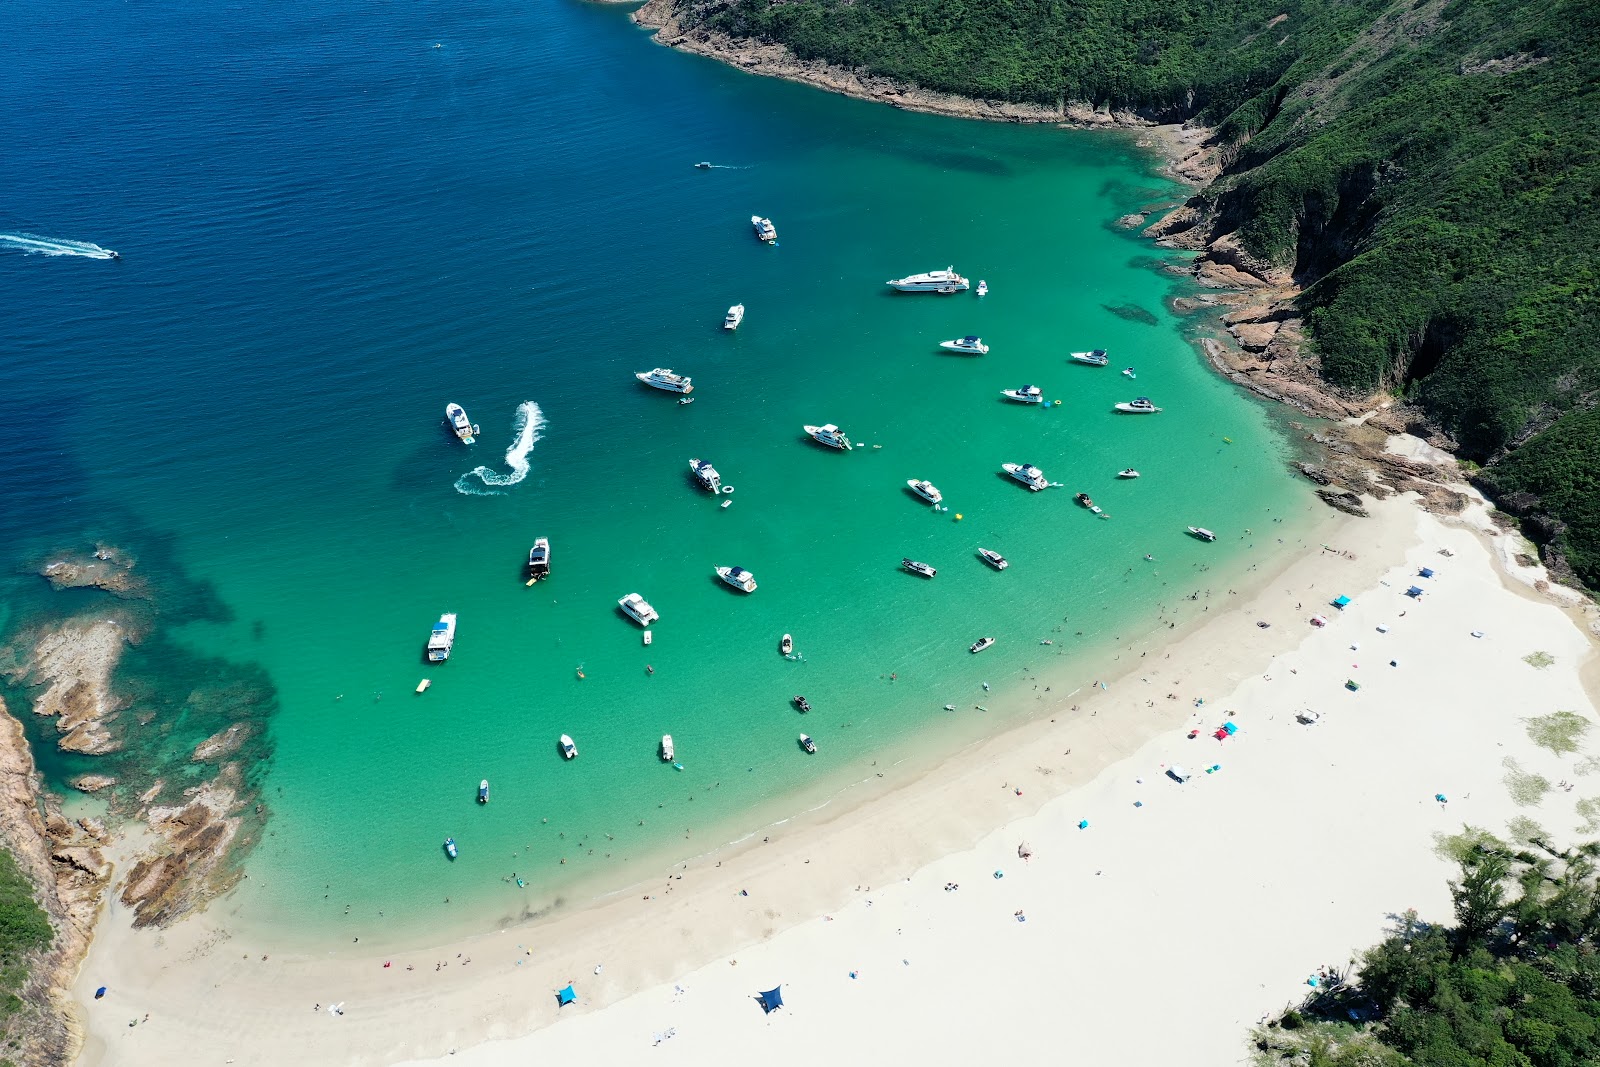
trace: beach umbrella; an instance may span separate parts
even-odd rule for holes
[[[563,1006],[575,1002],[577,998],[573,985],[570,983],[556,993],[558,1000],[558,1006]]]
[[[769,1014],[782,1006],[781,985],[772,989],[758,994],[758,998],[765,1014]]]

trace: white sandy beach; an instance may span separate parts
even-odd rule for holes
[[[485,1066],[582,1057],[593,1062],[796,1062],[915,1058],[939,1064],[1002,1057],[1130,1064],[1241,1062],[1250,1024],[1304,994],[1308,975],[1377,941],[1394,913],[1413,907],[1432,920],[1449,918],[1448,864],[1434,853],[1433,835],[1471,824],[1502,832],[1513,816],[1531,817],[1562,841],[1575,840],[1577,802],[1600,781],[1574,776],[1581,754],[1558,757],[1530,742],[1523,719],[1562,709],[1597,718],[1581,674],[1593,647],[1570,613],[1506,577],[1489,537],[1390,500],[1371,519],[1340,521],[1333,543],[1356,558],[1314,550],[1096,695],[988,741],[852,810],[825,811],[591,909],[433,949],[374,958],[347,944],[320,956],[282,955],[223,933],[218,909],[164,933],[130,930],[119,912],[104,921],[76,989],[90,1022],[85,1064],[445,1062]],[[1507,762],[1577,789],[1551,788],[1536,805],[1517,806],[1506,787]],[[753,994],[781,983],[786,1007],[764,1016]],[[571,980],[580,999],[558,1012],[553,992]],[[1181,786],[1163,775],[1177,761],[1194,775]],[[1224,742],[1208,735],[1229,720],[1239,732]],[[1342,614],[1325,605],[1341,592],[1355,601]],[[1543,669],[1522,660],[1535,650],[1555,658]],[[1307,707],[1322,714],[1312,727],[1294,720]],[[1402,594],[1414,582],[1427,590],[1419,601]]]

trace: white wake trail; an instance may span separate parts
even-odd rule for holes
[[[534,401],[525,401],[517,406],[512,426],[513,439],[505,454],[505,464],[510,473],[501,473],[481,465],[461,476],[455,483],[456,491],[466,495],[505,495],[493,490],[514,485],[525,479],[530,469],[528,457],[541,436],[545,421],[540,407]]]
[[[19,233],[15,234],[0,234],[0,249],[7,249],[32,254],[51,256],[74,256],[105,260],[116,258],[113,252],[94,243],[54,239],[31,234]]]

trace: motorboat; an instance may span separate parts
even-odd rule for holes
[[[1140,477],[1140,472],[1132,468],[1127,468],[1118,472],[1116,477],[1120,479],[1134,479]]]
[[[456,631],[457,615],[452,612],[441,615],[438,622],[433,625],[427,644],[427,657],[430,662],[445,662],[450,656]]]
[[[1043,401],[1042,388],[1034,385],[1025,385],[1016,389],[1002,390],[1002,395],[1011,400],[1026,404],[1038,404]]]
[[[1156,406],[1146,397],[1139,397],[1130,402],[1118,403],[1113,406],[1117,412],[1138,414],[1159,412],[1163,409]]]
[[[712,169],[712,163],[705,161],[695,163],[695,169]]]
[[[631,593],[617,601],[619,608],[632,619],[642,626],[648,627],[658,620],[659,616],[655,609],[644,600],[640,594]]]
[[[1098,515],[1104,515],[1103,511],[1092,500],[1087,493],[1079,492],[1074,499],[1079,505]]]
[[[464,443],[470,445],[475,443],[475,438],[479,431],[477,426],[471,423],[463,408],[459,404],[449,403],[446,409],[446,420],[454,434]]]
[[[911,479],[906,483],[913,493],[930,503],[937,505],[942,501],[942,493],[930,482],[923,480]]]
[[[680,398],[677,402],[679,406],[686,406],[695,402],[695,398],[691,396],[685,396]]]
[[[742,322],[745,312],[744,304],[736,304],[729,308],[723,324],[724,329],[729,331],[736,330]]]
[[[692,392],[692,381],[690,377],[676,374],[670,369],[656,368],[648,372],[636,372],[635,377],[641,382],[655,389],[685,394]]]
[[[697,458],[690,458],[689,463],[690,470],[692,475],[701,487],[715,494],[721,490],[721,480],[719,474],[711,463]]]
[[[976,288],[976,295],[980,297],[986,296],[989,290],[986,281],[980,279]]]
[[[527,564],[528,584],[532,584],[547,577],[550,572],[550,545],[547,538],[541,537],[536,539],[530,551]]]
[[[975,654],[984,651],[995,644],[997,638],[986,636],[981,638],[971,646],[969,648],[969,652]]]
[[[901,568],[910,573],[927,578],[934,578],[937,572],[936,568],[926,563],[907,558],[903,558],[901,562]]]
[[[486,778],[480,782],[477,799],[479,804],[487,804],[489,797],[489,783]]]
[[[785,656],[792,654],[793,650],[793,640],[791,634],[785,633],[780,640],[780,653]]]
[[[1216,540],[1216,535],[1207,529],[1193,526],[1187,526],[1187,531],[1190,535],[1200,540],[1207,542],[1212,542]]]
[[[970,354],[983,355],[989,353],[989,346],[983,343],[980,337],[973,335],[968,335],[962,338],[940,342],[939,347],[943,350],[963,354]]]
[[[660,746],[660,757],[663,762],[673,762],[675,758],[675,752],[672,738],[670,734],[664,734],[661,739]]]
[[[970,288],[968,280],[955,272],[953,266],[947,268],[890,280],[886,284],[895,289],[904,292],[936,292],[949,294]]]
[[[114,260],[119,260],[122,258],[119,252],[113,250],[105,249],[108,258]]]
[[[1009,566],[1008,561],[998,552],[981,547],[976,551],[980,558],[996,570],[1004,570]]]
[[[799,735],[799,744],[804,751],[809,754],[815,754],[817,750],[816,744],[810,736],[803,733]]]
[[[569,735],[564,734],[559,737],[560,752],[564,759],[571,760],[577,757],[578,753],[575,743]]]
[[[750,220],[756,236],[762,242],[771,245],[776,245],[777,241],[776,231],[770,219],[752,215]]]
[[[1127,367],[1122,372],[1123,375],[1132,379],[1137,379],[1137,373],[1133,367]]]
[[[803,713],[808,713],[812,710],[811,705],[807,699],[802,695],[797,694],[792,698],[792,702],[797,709]]]
[[[756,590],[757,584],[751,572],[739,566],[716,567],[715,572],[719,578],[727,584],[744,593],[750,593]]]
[[[836,425],[827,424],[821,426],[807,425],[803,426],[804,431],[819,443],[834,448],[842,450],[849,450],[853,447],[847,436]]]
[[[1109,358],[1105,349],[1096,349],[1091,351],[1070,353],[1070,358],[1075,361],[1087,365],[1103,367],[1109,365]]]
[[[458,850],[455,842],[452,837],[447,837],[443,844],[444,851],[449,859],[453,860],[457,858],[458,854]]]
[[[1039,491],[1047,488],[1049,484],[1042,471],[1031,464],[1024,464],[1004,463],[1002,468],[1009,476],[1025,485],[1032,491]]]

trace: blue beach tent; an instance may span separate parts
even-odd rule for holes
[[[1405,595],[1414,599],[1422,597],[1424,591],[1419,587],[1413,585],[1406,590]]]
[[[1350,604],[1352,599],[1347,596],[1341,594],[1331,602],[1333,606],[1341,610]]]
[[[759,993],[758,998],[765,1014],[769,1014],[782,1006],[781,985],[768,991]]]
[[[1435,573],[1431,568],[1424,567],[1419,570],[1419,576],[1425,578],[1433,578]]]
[[[573,985],[569,984],[557,992],[558,1005],[563,1006],[575,1002],[577,998]]]

